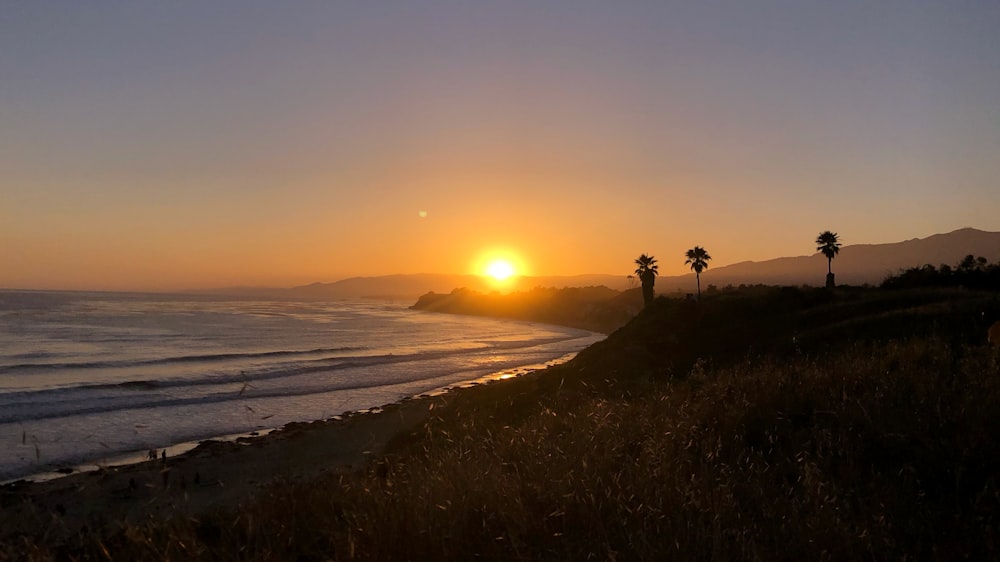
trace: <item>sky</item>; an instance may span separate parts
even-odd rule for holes
[[[223,0],[59,2],[0,1],[0,288],[166,290],[243,285],[285,286],[394,273],[478,273],[493,256],[505,255],[523,275],[630,274],[639,253],[653,254],[665,275],[685,273],[684,251],[698,244],[710,251],[713,266],[814,253],[817,233],[833,229],[845,244],[894,242],[970,227],[1000,232],[1000,3],[989,0],[697,1],[372,2]]]

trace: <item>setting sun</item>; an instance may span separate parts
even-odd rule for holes
[[[505,260],[496,260],[489,263],[486,269],[486,274],[500,281],[507,279],[515,273],[515,269],[511,263]]]
[[[489,280],[495,289],[502,290],[511,289],[514,284],[513,279],[532,274],[531,268],[525,260],[522,253],[513,247],[507,246],[494,245],[482,249],[470,264],[469,269],[470,273],[480,275]]]

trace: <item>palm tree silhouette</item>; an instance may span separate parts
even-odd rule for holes
[[[653,301],[654,295],[654,288],[655,278],[658,274],[658,267],[656,264],[656,260],[653,256],[649,256],[643,254],[634,261],[638,267],[635,272],[641,282],[644,305],[647,306]]]
[[[695,247],[686,251],[686,259],[685,264],[690,264],[691,269],[696,272],[697,286],[697,292],[698,298],[700,301],[700,274],[703,270],[708,268],[708,261],[712,259],[705,249],[696,245]]]
[[[838,234],[830,231],[825,231],[820,233],[816,240],[817,250],[827,257],[828,261],[828,272],[826,280],[826,285],[829,289],[834,287],[834,274],[832,274],[832,260],[839,252],[841,245],[839,242]]]

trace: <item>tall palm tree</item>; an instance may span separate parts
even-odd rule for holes
[[[828,259],[828,272],[826,282],[826,286],[831,289],[834,285],[834,274],[832,274],[832,260],[839,252],[841,245],[839,241],[838,234],[830,231],[825,231],[820,233],[816,240],[817,250],[824,254]]]
[[[700,301],[700,274],[703,270],[708,268],[708,261],[712,259],[705,249],[696,245],[695,247],[686,251],[686,259],[685,264],[689,264],[692,270],[696,272],[697,286],[697,292],[698,298]]]
[[[658,274],[658,267],[656,264],[656,260],[653,256],[649,256],[643,254],[635,260],[637,267],[635,273],[641,282],[644,305],[647,306],[653,301],[654,295],[654,288],[655,278]]]

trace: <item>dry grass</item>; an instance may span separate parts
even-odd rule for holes
[[[716,370],[699,363],[685,380],[651,385],[611,399],[588,391],[560,393],[528,414],[510,417],[490,392],[469,393],[428,423],[422,434],[359,474],[313,482],[278,484],[241,509],[188,520],[131,525],[103,538],[84,536],[66,552],[46,545],[5,545],[3,553],[25,552],[27,560],[60,557],[167,560],[486,559],[860,560],[993,558],[1000,538],[1000,370],[996,352],[984,347],[961,347],[933,338],[876,346],[857,345],[822,357],[801,356],[745,362]]]

